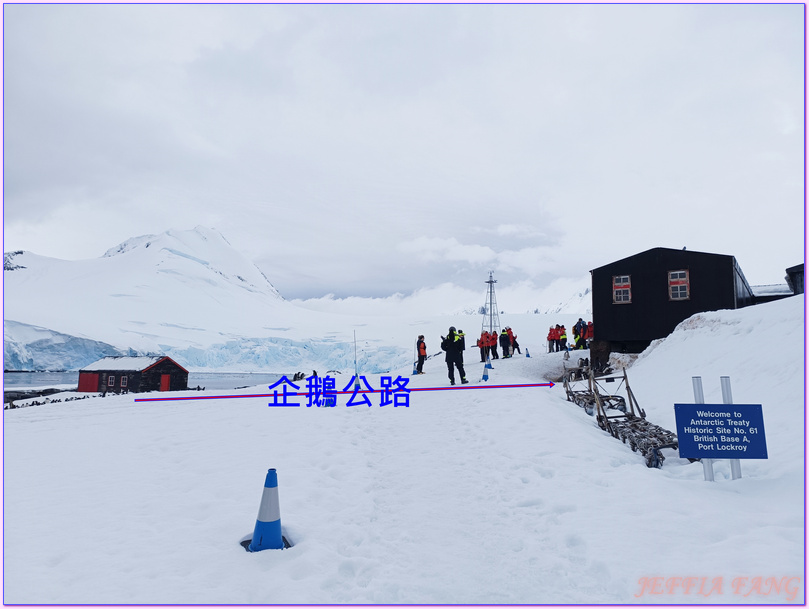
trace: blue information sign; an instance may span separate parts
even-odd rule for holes
[[[761,405],[729,404],[674,404],[680,458],[703,459],[768,459]]]

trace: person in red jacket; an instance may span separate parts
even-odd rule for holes
[[[556,342],[555,327],[551,326],[548,333],[547,337],[548,345],[548,352],[551,353],[555,351]]]
[[[488,333],[484,330],[476,343],[480,350],[481,362],[482,363],[486,361],[486,356],[488,352]]]
[[[426,344],[424,340],[424,335],[419,335],[417,343],[418,358],[417,367],[416,365],[417,374],[425,374],[422,370],[424,362],[426,358]]]
[[[521,352],[519,344],[517,340],[517,336],[512,331],[511,335],[512,345],[512,352],[516,352],[521,355]]]
[[[491,359],[495,360],[499,359],[497,348],[498,340],[496,331],[489,333],[489,348],[491,355]]]
[[[507,325],[506,329],[509,340],[509,356],[513,355],[513,354],[514,348],[513,350],[514,337],[512,329],[508,326]]]

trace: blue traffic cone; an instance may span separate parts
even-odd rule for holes
[[[485,369],[493,369],[493,367],[491,364],[489,356],[487,356],[486,360]]]
[[[414,375],[418,374],[417,365],[416,361],[415,363],[414,361],[414,366],[412,374]]]
[[[530,354],[528,348],[526,348],[526,357],[530,357]]]
[[[488,367],[486,366],[484,366],[483,372],[482,381],[488,381],[489,377],[488,371]]]
[[[281,523],[276,469],[268,469],[258,515],[252,539],[247,549],[251,552],[256,552],[267,549],[283,549],[286,544],[281,532]]]

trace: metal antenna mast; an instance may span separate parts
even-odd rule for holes
[[[486,303],[483,308],[484,312],[481,332],[485,331],[494,332],[499,335],[500,331],[500,323],[495,294],[494,285],[497,281],[493,279],[493,271],[489,272],[489,280],[485,282],[488,286]]]

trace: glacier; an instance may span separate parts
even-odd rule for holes
[[[40,327],[9,320],[4,320],[4,370],[11,371],[36,370],[77,370],[103,357],[115,355],[124,355],[128,353],[104,342],[64,334]]]

